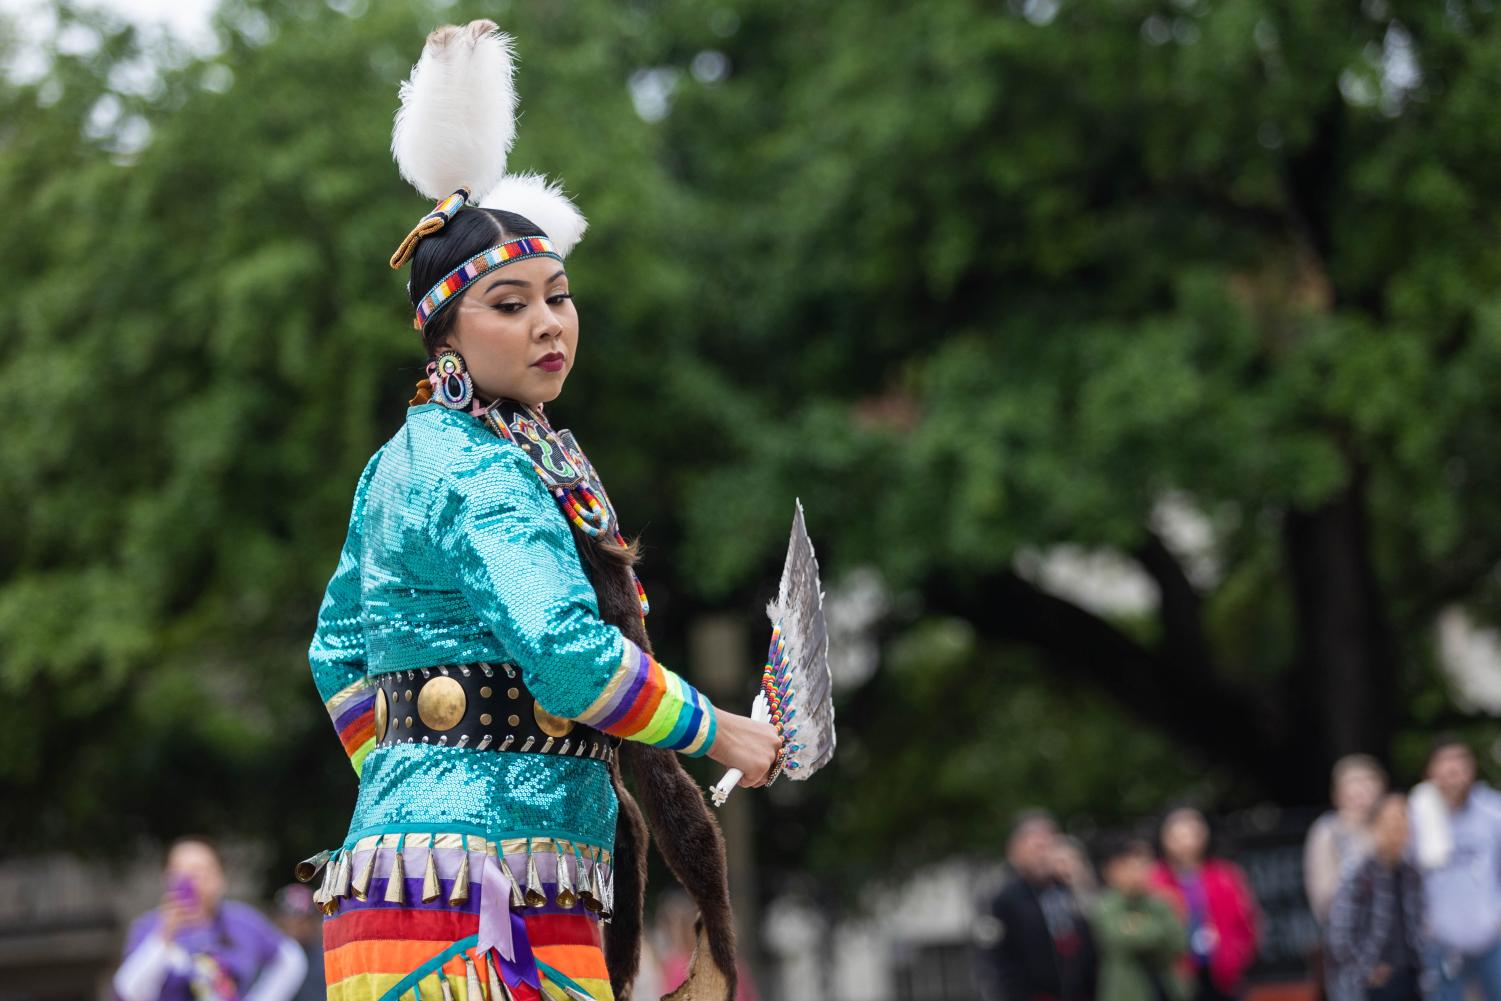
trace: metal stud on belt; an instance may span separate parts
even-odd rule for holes
[[[376,676],[377,691],[373,710],[377,744],[419,743],[460,748],[565,755],[608,761],[612,756],[615,739],[545,710],[525,687],[514,665],[480,663],[472,665],[441,666],[393,672]],[[505,678],[497,677],[497,666]]]

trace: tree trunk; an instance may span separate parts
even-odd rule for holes
[[[1396,661],[1383,599],[1371,562],[1363,480],[1358,474],[1339,495],[1321,507],[1288,512],[1282,532],[1297,629],[1297,654],[1281,682],[1254,685],[1219,675],[1203,626],[1199,599],[1163,545],[1151,539],[1137,555],[1163,591],[1160,641],[1148,647],[1105,620],[1007,571],[964,582],[946,574],[928,581],[923,591],[929,609],[965,619],[990,640],[1026,644],[1039,650],[1063,679],[1101,689],[1134,716],[1196,749],[1280,803],[1309,804],[1326,800],[1328,767],[1338,756],[1362,750],[1386,761],[1395,721]]]
[[[1284,519],[1283,537],[1292,584],[1300,650],[1289,679],[1289,697],[1296,710],[1293,733],[1310,733],[1318,763],[1326,767],[1341,755],[1363,751],[1388,761],[1394,719],[1395,655],[1384,604],[1370,558],[1364,475],[1357,472],[1340,494],[1318,509],[1290,511]]]
[[[1214,672],[1212,663],[1177,657],[1192,644],[1147,648],[1111,623],[1007,571],[970,582],[947,577],[930,579],[923,591],[928,608],[968,620],[981,636],[994,641],[1026,644],[1039,650],[1063,682],[1084,683],[1103,691],[1144,723],[1158,728],[1280,799],[1292,793],[1302,777],[1290,764],[1284,748],[1268,741],[1267,708],[1260,692],[1229,683]]]

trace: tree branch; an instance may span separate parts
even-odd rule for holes
[[[929,608],[968,620],[980,635],[992,641],[1026,644],[1040,650],[1050,665],[1072,680],[1098,688],[1140,719],[1168,733],[1270,789],[1277,789],[1283,764],[1280,746],[1265,739],[1259,697],[1217,679],[1199,662],[1182,662],[1148,649],[1105,620],[1065,600],[1043,591],[1011,571],[961,583],[949,575],[929,582],[923,591]]]
[[[1162,625],[1161,660],[1163,667],[1174,674],[1193,673],[1214,675],[1214,667],[1208,643],[1203,631],[1201,596],[1188,578],[1180,563],[1156,533],[1148,532],[1146,540],[1134,554],[1138,562],[1157,584],[1160,595],[1159,619]]]
[[[1471,596],[1484,578],[1496,572],[1501,560],[1501,549],[1485,545],[1473,537],[1468,537],[1448,558],[1437,561],[1427,569],[1425,585],[1412,609],[1411,621],[1418,625],[1426,624],[1447,606]]]

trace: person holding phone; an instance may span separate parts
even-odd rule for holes
[[[178,839],[169,848],[164,875],[165,889],[160,906],[137,919],[128,933],[124,959],[112,982],[119,1001],[290,1001],[306,975],[307,962],[300,945],[279,931],[252,906],[225,898],[226,878],[221,857],[213,841],[195,836]]]
[[[1242,996],[1246,976],[1256,957],[1261,917],[1253,894],[1242,870],[1229,860],[1210,856],[1210,828],[1202,812],[1183,806],[1168,813],[1160,829],[1161,858],[1150,879],[1156,891],[1172,905],[1188,931],[1188,948],[1182,968],[1192,986],[1193,1001],[1234,1001]]]

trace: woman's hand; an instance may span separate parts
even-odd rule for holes
[[[744,775],[738,785],[745,788],[763,786],[783,746],[782,737],[771,724],[716,708],[717,734],[708,754],[710,758],[729,768],[739,769]]]
[[[194,922],[196,916],[197,906],[184,900],[182,896],[169,890],[162,898],[159,909],[160,921],[157,931],[163,940],[170,943],[181,928]]]

